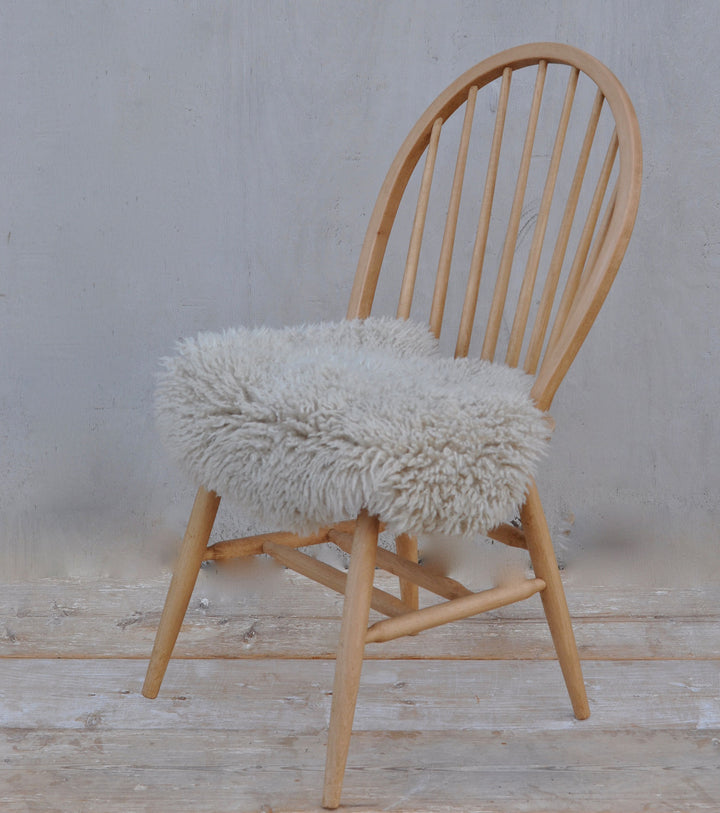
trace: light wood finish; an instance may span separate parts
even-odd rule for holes
[[[443,318],[459,212],[471,132],[478,89],[473,85],[468,94],[460,142],[443,237],[430,316],[430,328],[435,336],[439,338]]]
[[[390,552],[382,548],[378,548],[376,559],[376,566],[401,578],[401,587],[403,582],[417,586],[448,599],[453,599],[473,594],[471,590],[452,578],[431,573],[416,562]],[[352,537],[348,534],[332,530],[329,534],[329,539],[344,551],[350,553],[352,545]],[[417,550],[417,542],[415,541],[415,553]],[[412,609],[418,609],[416,604]],[[403,599],[404,603],[410,603]]]
[[[593,243],[581,275],[580,282],[578,286],[578,294],[581,292],[584,282],[589,279],[591,271],[595,264],[598,255],[606,238],[607,234],[614,213],[615,203],[618,190],[614,187],[601,222],[593,238]]]
[[[292,533],[278,532],[222,541],[208,547],[205,551],[203,557],[204,561],[225,561],[237,558],[242,558],[263,553],[265,544],[273,544],[289,548],[316,545],[327,541],[328,529],[322,529],[319,533],[304,537]]]
[[[510,366],[518,366],[524,336],[531,304],[546,231],[561,158],[580,70],[574,67],[571,71],[546,180],[519,297],[511,332],[505,362]]]
[[[572,303],[561,332],[557,329],[555,342],[550,341],[532,391],[539,409],[547,410],[558,387],[584,340],[610,288],[630,236],[639,199],[639,177],[634,187],[629,188],[634,177],[628,172],[622,172],[624,156],[620,153],[620,170],[614,191],[612,204],[607,213],[613,217],[601,230],[604,238],[593,253],[593,265],[582,270],[583,283]],[[613,152],[620,147],[617,129],[608,151],[607,165]],[[632,169],[638,173],[642,170],[638,143],[638,154]],[[598,187],[598,191],[604,182],[605,166]]]
[[[585,52],[559,43],[539,43],[510,49],[480,63],[461,76],[436,98],[411,130],[392,164],[383,184],[370,220],[359,259],[347,314],[348,318],[364,318],[371,313],[374,296],[388,240],[404,191],[416,165],[427,148],[434,125],[439,117],[445,122],[466,100],[471,87],[483,88],[510,70],[514,74],[526,67],[538,66],[541,61],[550,66],[556,63],[576,68],[598,86],[597,99],[610,111],[617,129],[619,161],[616,202],[609,227],[588,277],[588,285],[583,287],[574,301],[565,324],[551,352],[539,353],[535,363],[538,372],[532,394],[541,409],[548,410],[558,387],[584,340],[605,298],[623,257],[632,232],[639,201],[642,172],[642,151],[637,119],[626,91],[607,67]],[[569,229],[572,222],[571,205],[563,219],[564,229]],[[589,143],[594,135],[594,127],[588,126]],[[580,183],[585,168],[575,175]],[[558,249],[557,263],[565,252]]]
[[[500,542],[511,547],[527,549],[527,543],[523,530],[507,523],[505,523],[487,532],[487,536],[495,541]]]
[[[279,562],[299,573],[341,594],[346,594],[347,590],[348,576],[339,570],[308,555],[284,546],[269,542],[263,546],[263,551]],[[410,608],[394,596],[384,591],[373,587],[371,598],[371,608],[387,616],[399,615],[407,612]]]
[[[326,542],[330,528],[322,528],[317,533],[306,536],[299,536],[295,534],[286,532],[277,532],[221,541],[209,546],[203,556],[204,560],[223,561],[255,555],[263,553],[263,546],[267,543],[293,548],[311,546]],[[350,532],[354,530],[355,520],[335,524],[332,528],[339,531]]]
[[[489,316],[481,353],[482,359],[493,360],[500,329],[515,252],[530,166],[530,164],[547,68],[547,60],[540,59],[538,67],[533,97],[511,211]]]
[[[197,493],[177,563],[174,569],[142,691],[146,698],[155,698],[158,693],[193,591],[219,506],[221,498],[213,492],[200,488]]]
[[[536,576],[544,581],[546,586],[541,595],[546,616],[575,715],[580,720],[586,719],[590,713],[579,657],[569,612],[549,531],[536,486],[534,482],[530,487],[521,515],[527,546]]]
[[[410,316],[427,220],[435,170],[439,163],[440,135],[453,112],[465,108],[430,312],[430,328],[437,337],[441,331],[458,228],[465,175],[471,153],[471,138],[478,94],[491,83],[500,79],[498,105],[456,347],[456,356],[465,356],[470,348],[482,276],[488,277],[486,252],[493,220],[507,222],[496,278],[488,280],[492,293],[481,353],[484,360],[496,357],[502,324],[511,324],[506,359],[518,366],[542,273],[545,279],[527,347],[525,368],[536,376],[530,394],[541,411],[548,411],[558,387],[583,342],[607,294],[628,245],[638,207],[642,169],[640,135],[633,107],[623,87],[609,70],[590,55],[564,44],[542,43],[511,48],[470,68],[435,99],[411,130],[389,169],[371,216],[360,254],[347,312],[348,319],[369,317],[387,244],[404,192],[421,158],[426,155],[397,311],[400,319]],[[418,631],[432,617],[441,624],[458,616],[459,608],[491,606],[505,587],[452,599],[449,604],[397,614],[417,605],[415,583],[436,591],[461,593],[468,588],[424,571],[415,561],[415,546],[408,537],[398,539],[398,554],[377,552],[377,562],[399,575],[404,602],[372,590],[379,522],[362,513],[356,524],[348,577],[294,549],[334,538],[343,547],[348,530],[339,526],[301,539],[289,533],[222,542],[209,551],[204,551],[212,522],[196,520],[194,512],[163,617],[146,685],[148,697],[155,695],[171,652],[201,559],[222,559],[264,551],[298,571],[346,592],[334,690],[327,760],[324,805],[334,809],[339,803],[371,605],[390,612],[391,621],[378,622],[370,636]],[[576,718],[585,719],[589,712],[576,643],[542,505],[533,482],[521,512],[522,530],[505,525],[490,531],[489,536],[513,547],[527,548],[536,575],[517,591],[540,590],[544,610]],[[548,108],[543,96],[548,70],[569,71],[562,110],[550,133],[555,135],[539,208],[515,310],[508,294],[519,242],[533,215],[523,211],[536,157],[534,147],[542,110]],[[503,136],[510,103],[510,82],[525,68],[536,71],[534,89],[527,113],[526,131],[518,168],[508,217],[494,212]],[[548,268],[543,268],[543,246],[548,238],[564,148],[580,76],[595,83],[595,97]],[[593,147],[603,114],[612,118],[615,129],[566,278],[559,305],[555,304],[577,211],[595,151]],[[252,650],[254,625],[241,639]],[[606,204],[608,185],[614,175],[614,187]],[[394,652],[407,652],[398,643]]]
[[[471,262],[455,353],[455,357],[466,357],[469,349],[475,317],[479,289],[485,254],[499,164],[500,154],[508,103],[512,73],[511,68],[506,67],[503,72],[494,129],[482,202]]]
[[[337,653],[328,739],[323,799],[323,807],[335,810],[339,805],[345,768],[349,747],[362,666],[365,638],[369,615],[379,528],[378,519],[363,511],[357,519],[347,583],[341,630]]]
[[[500,586],[412,612],[388,620],[375,623],[368,629],[366,643],[377,643],[389,641],[402,636],[415,634],[422,631],[523,600],[545,589],[545,583],[542,579],[534,578],[513,584]]]
[[[408,564],[417,566],[418,558],[418,541],[416,537],[408,534],[399,534],[395,539],[397,556],[402,560],[406,560]],[[398,574],[399,578],[400,593],[402,602],[412,609],[417,611],[419,604],[418,585],[412,580],[402,574]]]
[[[397,312],[397,317],[407,319],[410,315],[425,224],[435,164],[437,155],[442,124],[442,119],[438,118],[433,124],[419,193],[405,268]]]
[[[568,315],[578,292],[582,275],[585,268],[593,237],[618,149],[617,134],[613,133],[600,174],[568,277],[548,343],[548,351],[552,350],[559,340],[566,323]]]
[[[566,204],[545,283],[533,330],[529,344],[524,368],[530,375],[536,373],[565,256],[567,249],[592,146],[603,106],[604,98],[602,91],[598,89],[596,93]]]
[[[586,664],[587,679],[593,687],[595,715],[580,725],[567,713],[564,689],[555,679],[556,663],[528,660],[455,661],[402,659],[365,662],[343,799],[352,812],[455,813],[478,810],[528,813],[528,798],[536,803],[529,809],[557,813],[630,813],[669,810],[715,813],[720,792],[717,739],[720,722],[717,687],[718,661],[693,660],[692,649],[678,661],[673,642],[655,638],[667,659],[639,660],[636,652],[644,637],[623,638],[629,618],[649,618],[651,611],[683,613],[680,600],[694,613],[712,611],[717,625],[718,596],[663,583],[665,588],[576,592],[574,604],[602,614],[602,623],[625,642],[618,661],[604,659]],[[161,697],[150,703],[138,695],[143,669],[141,648],[131,657],[67,659],[63,632],[45,638],[64,657],[33,661],[17,656],[0,660],[0,809],[9,813],[40,813],[51,810],[114,813],[229,813],[233,811],[318,811],[318,768],[322,763],[334,661],[310,658],[299,649],[282,659],[228,660],[220,640],[214,657],[174,662]],[[140,586],[119,581],[25,583],[0,590],[0,607],[20,607],[27,620],[51,610],[54,601],[66,608],[96,606],[119,617],[130,615],[148,590],[156,601],[161,585],[157,579]],[[296,591],[277,595],[278,624],[295,613]],[[107,644],[106,630],[96,629],[87,642],[89,652],[101,651]],[[471,620],[424,633],[415,643],[444,630],[473,625]],[[307,583],[309,595],[335,598]],[[200,580],[213,585],[218,579],[203,571]],[[540,603],[533,600],[513,606],[523,610]],[[111,633],[120,640],[137,627]],[[70,623],[78,616],[66,615],[61,623]],[[392,642],[367,651],[390,649]]]

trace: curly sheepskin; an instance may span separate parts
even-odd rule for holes
[[[391,532],[467,535],[483,532],[511,518],[523,500],[537,460],[547,447],[548,425],[529,397],[530,378],[516,369],[477,360],[442,358],[433,335],[423,326],[404,320],[372,318],[281,329],[233,329],[220,334],[207,333],[181,343],[177,357],[165,359],[156,397],[158,425],[167,448],[197,483],[235,501],[260,522],[301,534],[356,516],[363,507],[384,521]]]

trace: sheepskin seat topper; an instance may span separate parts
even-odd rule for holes
[[[232,329],[221,334],[205,333],[180,344],[178,356],[165,360],[156,395],[158,425],[166,447],[197,484],[235,501],[257,522],[303,534],[358,515],[363,507],[395,533],[465,535],[480,534],[510,519],[523,501],[538,458],[545,451],[549,432],[548,423],[529,397],[531,378],[517,369],[486,361],[441,357],[437,341],[427,328],[407,320],[371,318],[280,329]]]

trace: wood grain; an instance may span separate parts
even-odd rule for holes
[[[334,657],[342,609],[342,597],[289,571],[273,569],[270,576],[262,569],[260,579],[239,578],[227,584],[216,574],[202,571],[174,652],[174,658],[253,658]],[[146,658],[151,649],[167,582],[160,579],[126,586],[106,580],[88,583],[47,581],[26,585],[6,585],[0,588],[0,657],[31,658]],[[682,659],[720,659],[720,586],[688,589],[635,589],[569,588],[567,594],[582,660]],[[366,658],[549,659],[556,657],[538,598],[421,633],[417,638],[395,641],[366,649]],[[397,589],[397,578],[377,571],[375,584],[389,592]],[[421,607],[438,601],[421,591]],[[382,617],[372,613],[372,622]]]
[[[4,624],[14,619],[37,618],[60,623],[67,619],[88,616],[110,616],[121,621],[125,614],[158,611],[166,594],[169,575],[134,579],[130,582],[108,578],[86,579],[44,579],[21,583],[0,583],[0,618]],[[320,590],[306,578],[268,564],[267,569],[259,571],[253,569],[232,571],[224,578],[224,568],[202,568],[191,600],[189,612],[203,615],[244,614],[261,611],[282,613],[285,604],[277,597],[292,594],[292,614],[298,617],[340,615],[343,599],[333,593]],[[573,584],[572,573],[563,574],[567,596],[574,617],[604,619],[699,619],[716,618],[720,612],[720,585],[711,583],[689,587],[677,587],[669,584],[650,587],[631,584],[611,588],[598,585]],[[522,619],[543,617],[541,608],[529,601],[492,612],[488,616]],[[382,588],[391,591],[397,580],[389,575],[376,572],[375,583]],[[264,563],[257,559],[252,565],[262,567]]]
[[[500,731],[355,732],[345,782],[345,796],[354,813],[389,810],[424,813],[464,813],[468,811],[568,813],[636,813],[640,811],[717,811],[718,785],[716,732],[685,730],[591,732],[573,731],[535,733]],[[233,730],[189,731],[90,730],[9,731],[0,736],[0,801],[3,811],[68,811],[120,813],[131,811],[219,813],[226,811],[314,811],[325,740],[314,734],[291,734],[279,738],[261,729],[248,738]]]
[[[31,628],[35,647],[58,654],[63,647],[89,654],[89,659],[0,658],[0,809],[13,813],[149,811],[156,813],[318,810],[335,662],[301,655],[322,641],[334,652],[342,598],[289,572],[277,571],[272,603],[260,578],[240,578],[245,593],[230,588],[213,569],[203,568],[177,647],[188,651],[171,661],[160,696],[151,702],[140,695],[145,664],[167,579],[128,585],[108,580],[87,583],[46,581],[0,588],[4,654],[23,652]],[[559,669],[554,656],[539,601],[530,600],[489,614],[425,632],[416,638],[371,647],[396,660],[365,659],[342,800],[354,811],[534,813],[716,811],[720,805],[720,691],[717,663],[718,647],[720,588],[621,590],[569,588],[593,715],[581,723],[572,718]],[[589,660],[585,654],[605,650],[608,657],[636,658],[644,651],[676,660]],[[295,642],[282,658],[257,658],[282,642]],[[435,651],[452,652],[471,660],[427,659]],[[378,584],[398,588],[395,575],[376,573]],[[224,651],[244,659],[212,659]],[[114,650],[114,658],[97,657],[106,649]]]
[[[460,661],[450,664],[443,660],[367,660],[364,664],[357,705],[357,730],[390,731],[516,730],[525,732],[666,729],[720,729],[720,689],[717,663],[709,661],[666,661],[584,662],[592,715],[587,721],[574,720],[558,664],[550,661]],[[282,734],[323,733],[327,726],[335,665],[333,660],[171,660],[161,694],[152,702],[140,695],[145,664],[132,660],[43,660],[5,659],[0,662],[0,685],[4,686],[0,714],[5,729],[64,729],[209,730],[264,731]]]
[[[368,629],[366,643],[380,643],[390,641],[405,635],[411,635],[471,616],[527,599],[539,592],[545,590],[546,585],[542,579],[526,579],[457,598],[375,623]]]

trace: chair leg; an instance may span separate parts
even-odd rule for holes
[[[142,692],[145,697],[153,698],[157,696],[192,594],[221,499],[216,494],[201,487],[197,493],[177,563],[175,567],[157,633]]]
[[[379,526],[378,519],[362,511],[358,518],[353,541],[336,663],[329,731],[323,802],[325,808],[334,809],[339,806],[344,773],[346,764],[359,685],[370,608]]]
[[[400,534],[395,539],[397,555],[417,564],[418,560],[418,545],[416,537],[405,534]],[[418,585],[411,581],[401,578],[399,579],[401,599],[404,603],[414,610],[418,609],[419,605]]]
[[[590,714],[589,707],[577,648],[565,595],[547,523],[535,482],[530,485],[527,499],[521,513],[521,519],[535,575],[545,581],[547,587],[541,593],[545,613],[576,718],[585,720]]]

